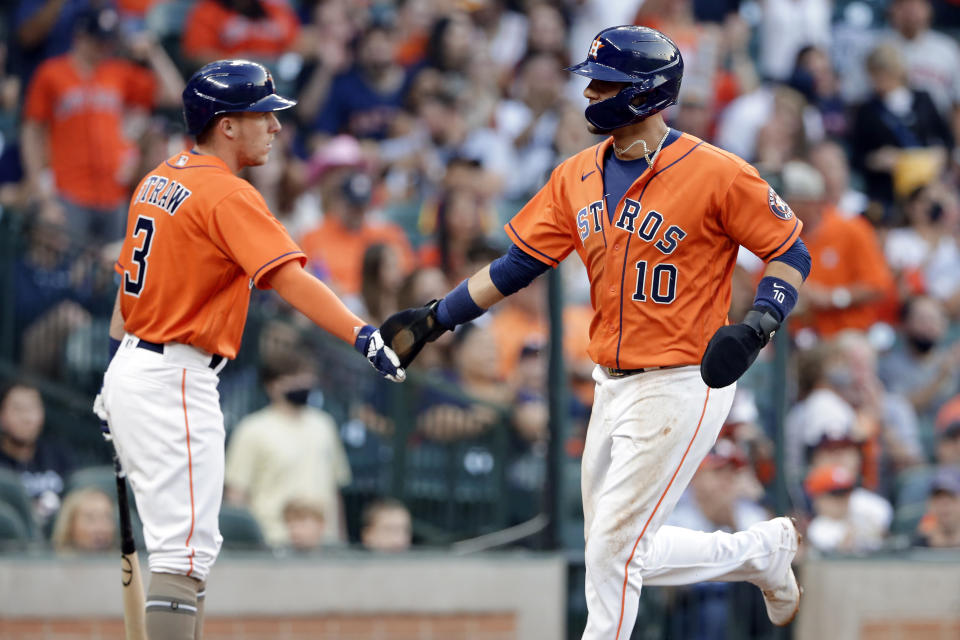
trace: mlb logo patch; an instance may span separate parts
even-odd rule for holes
[[[188,161],[188,156],[184,155],[180,155],[175,163],[177,167],[182,167],[186,165]]]
[[[790,220],[794,215],[788,204],[775,192],[773,188],[769,188],[768,193],[768,204],[772,213],[782,220]]]

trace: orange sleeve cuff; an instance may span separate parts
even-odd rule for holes
[[[321,328],[351,345],[354,343],[356,330],[367,323],[351,312],[341,300],[322,282],[302,269],[298,261],[289,261],[277,267],[263,277],[278,294]]]

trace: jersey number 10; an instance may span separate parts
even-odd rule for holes
[[[661,263],[654,266],[650,275],[649,295],[647,292],[647,283],[648,263],[644,260],[636,262],[637,275],[636,288],[632,297],[634,301],[646,302],[648,297],[658,304],[669,304],[674,301],[676,294],[677,267],[669,263]]]

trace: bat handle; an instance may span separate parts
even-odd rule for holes
[[[121,540],[121,548],[122,554],[127,555],[132,554],[135,550],[135,544],[132,532],[132,526],[126,481],[126,475],[121,466],[118,458],[114,455],[114,463],[117,487]]]

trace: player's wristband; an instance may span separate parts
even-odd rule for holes
[[[120,347],[121,341],[116,339],[111,336],[109,339],[109,350],[110,360],[112,360],[115,355]]]
[[[468,288],[468,280],[464,280],[438,303],[436,310],[437,321],[445,328],[452,329],[457,326],[473,320],[483,314],[486,310],[477,305],[470,295]]]
[[[778,322],[782,322],[792,310],[797,302],[798,292],[795,287],[783,280],[772,276],[763,277],[758,286],[756,296],[753,303],[754,307],[763,307],[769,309]]]

